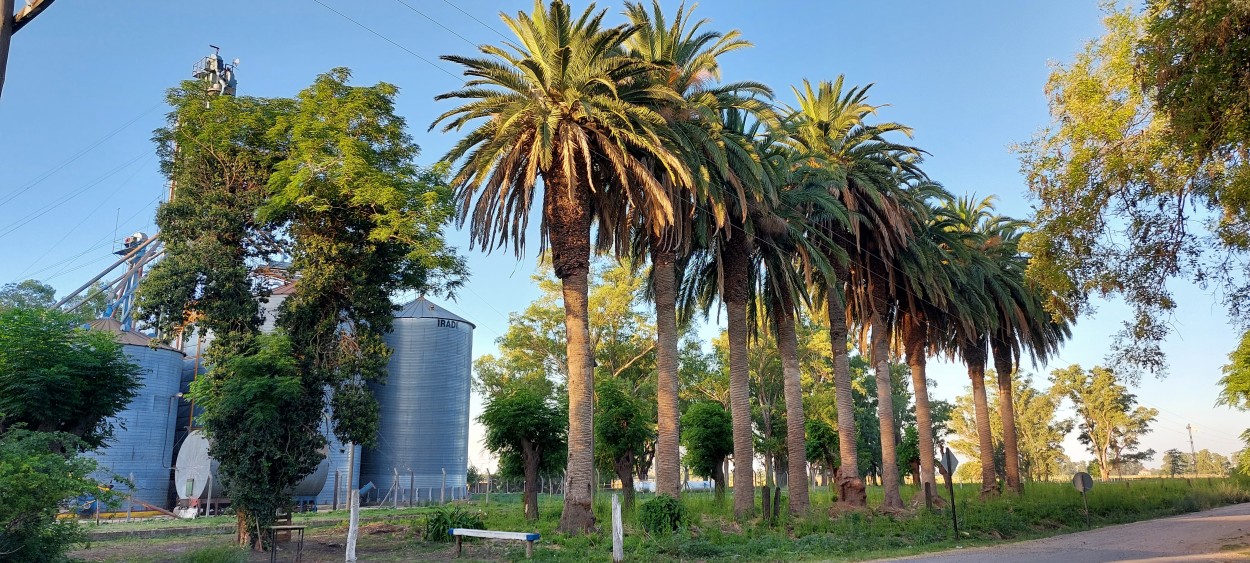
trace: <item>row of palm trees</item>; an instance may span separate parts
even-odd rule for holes
[[[774,104],[770,88],[754,82],[720,83],[719,57],[750,45],[736,32],[710,32],[682,6],[669,19],[658,5],[626,4],[627,23],[610,27],[593,4],[578,15],[560,0],[502,19],[516,38],[500,46],[484,45],[479,57],[443,56],[464,67],[464,87],[437,97],[462,101],[430,126],[465,133],[445,158],[458,164],[454,179],[461,223],[469,222],[472,242],[486,250],[509,246],[521,256],[534,199],[541,194],[540,246],[550,251],[553,270],[562,283],[568,340],[569,444],[565,503],[559,528],[574,533],[593,526],[593,371],[587,320],[587,293],[591,251],[648,259],[657,323],[658,414],[656,456],[658,493],[679,495],[678,404],[678,323],[718,304],[726,311],[735,468],[734,511],[742,519],[755,514],[747,346],[754,326],[774,331],[783,361],[791,513],[807,512],[804,423],[795,323],[803,308],[828,315],[833,352],[841,459],[838,487],[841,502],[865,504],[864,485],[858,474],[847,340],[854,336],[872,357],[878,389],[886,509],[901,509],[888,364],[892,350],[901,347],[913,372],[922,452],[934,452],[924,365],[929,355],[944,354],[966,361],[977,396],[983,460],[993,460],[982,375],[988,351],[993,352],[1005,417],[1010,415],[1010,377],[1023,353],[1043,358],[1067,336],[1067,317],[1042,311],[1042,298],[1023,278],[1025,259],[1017,250],[1022,224],[993,215],[992,200],[954,199],[920,169],[922,150],[886,138],[911,135],[903,124],[869,122],[878,107],[867,102],[868,87],[845,89],[841,79],[795,88],[796,106]],[[923,479],[933,482],[933,455],[921,455]],[[1018,466],[1008,463],[1008,485],[1019,489]],[[1007,431],[1008,458],[1014,461],[1014,433]],[[987,461],[986,491],[993,486],[993,461]]]

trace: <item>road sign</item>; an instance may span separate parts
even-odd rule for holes
[[[958,465],[959,461],[949,448],[944,448],[944,451],[941,457],[940,462],[947,473],[953,476]]]
[[[1091,490],[1094,487],[1092,478],[1088,473],[1082,472],[1078,472],[1072,477],[1073,484],[1077,491],[1084,493]]]

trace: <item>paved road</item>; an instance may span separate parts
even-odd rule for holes
[[[1131,562],[1205,562],[1250,561],[1250,502],[1201,512],[1161,519],[1114,526],[1048,538],[990,547],[951,551],[891,560],[951,563],[1034,563],[1051,562],[1074,563]]]

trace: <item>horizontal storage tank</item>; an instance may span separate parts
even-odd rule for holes
[[[473,324],[422,297],[402,307],[395,315],[393,331],[385,336],[385,342],[392,350],[385,384],[369,384],[380,406],[380,426],[377,447],[363,451],[360,484],[372,483],[378,488],[367,495],[372,501],[381,501],[393,489],[398,491],[401,504],[411,498],[418,501],[464,499],[468,456],[469,410]]]
[[[202,499],[228,497],[228,492],[220,481],[218,472],[219,462],[209,454],[210,443],[202,429],[190,432],[179,450],[175,466],[174,483],[179,499]],[[330,460],[324,456],[314,471],[298,483],[291,492],[296,500],[314,500],[326,484],[331,465]],[[212,483],[211,494],[208,486]]]
[[[112,483],[116,491],[153,506],[164,508],[168,506],[170,466],[178,404],[179,383],[183,364],[183,353],[167,346],[151,346],[151,337],[137,332],[122,331],[118,321],[111,319],[98,319],[89,323],[91,329],[113,333],[129,360],[141,367],[140,384],[132,401],[108,421],[114,426],[114,434],[105,447],[88,454],[94,457],[100,468],[95,477],[105,483]],[[114,476],[133,480],[133,488],[128,487]],[[133,507],[142,510],[141,504]]]

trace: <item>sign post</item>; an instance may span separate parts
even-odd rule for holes
[[[960,462],[949,448],[944,448],[940,461],[943,476],[949,492],[954,536],[954,540],[958,541],[959,537],[957,516],[956,511],[956,501],[953,486],[953,474]]]
[[[1082,472],[1077,472],[1073,477],[1072,481],[1076,490],[1081,493],[1083,501],[1087,528],[1090,528],[1090,522],[1087,497],[1087,492],[1092,489],[1094,485],[1092,478],[1088,473]]]

